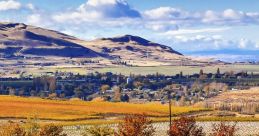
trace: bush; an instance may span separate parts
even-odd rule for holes
[[[196,124],[196,122],[194,118],[192,117],[185,117],[183,116],[178,119],[173,121],[168,132],[169,136],[204,136],[205,134],[204,135],[202,127],[198,127]]]
[[[38,120],[36,116],[32,117],[31,119],[31,117],[27,118],[27,120],[25,124],[24,125],[25,130],[26,132],[26,136],[37,136],[40,128],[40,125],[36,122],[38,122]]]
[[[144,115],[129,115],[124,118],[123,122],[118,125],[118,132],[114,135],[119,136],[154,136],[155,130],[152,125],[151,123],[153,123]]]
[[[213,126],[211,136],[234,136],[237,130],[236,125],[236,123],[232,125],[228,125],[224,122],[219,123],[221,124],[213,124]]]
[[[19,124],[15,123],[7,123],[9,124],[3,125],[1,126],[0,131],[0,136],[26,136],[26,134],[25,129],[20,126]]]
[[[63,134],[63,130],[62,126],[56,126],[52,124],[48,124],[50,125],[46,125],[41,128],[39,134],[39,136],[68,136],[65,134]]]
[[[82,136],[113,136],[114,134],[114,130],[106,126],[102,127],[103,126],[92,126],[94,127],[87,128],[86,127],[85,132],[82,133]]]

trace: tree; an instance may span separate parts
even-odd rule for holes
[[[16,90],[13,88],[11,87],[7,90],[9,90],[9,95],[15,95],[16,94]]]
[[[26,131],[26,136],[37,136],[40,128],[40,126],[37,122],[38,120],[36,116],[34,116],[31,118],[32,117],[27,118],[26,125],[25,123],[24,127]]]
[[[0,127],[0,135],[3,136],[26,136],[26,132],[25,132],[24,128],[23,128],[18,124],[14,123],[11,123],[3,125]]]
[[[199,75],[202,76],[204,74],[203,69],[200,69]]]
[[[220,75],[220,69],[218,67],[216,74],[219,75]]]
[[[123,120],[123,122],[118,125],[118,132],[114,134],[116,135],[114,136],[154,136],[155,130],[153,126],[152,127],[152,122],[144,115],[127,115]]]
[[[55,92],[56,88],[56,81],[55,77],[52,77],[48,79],[49,85],[49,89],[53,94]]]
[[[183,116],[178,119],[173,121],[168,132],[169,136],[203,136],[205,135],[203,131],[202,127],[198,127],[196,124],[196,122],[194,118],[195,117],[187,117]]]
[[[101,88],[101,92],[104,93],[106,92],[106,90],[110,89],[110,86],[108,85],[102,85]]]
[[[82,89],[79,87],[78,87],[74,89],[74,93],[76,97],[81,98],[84,96],[84,92],[83,89]]]
[[[141,89],[141,88],[143,85],[144,84],[138,81],[135,81],[133,84],[135,88]]]
[[[121,99],[122,102],[129,102],[129,97],[126,93],[125,95],[122,95],[120,99]]]
[[[179,76],[181,79],[183,76],[183,72],[181,70]]]
[[[209,135],[214,136],[235,136],[236,130],[237,132],[236,124],[230,125],[228,125],[224,122],[222,122],[218,124],[213,124],[212,133]]]
[[[117,102],[121,101],[121,88],[117,86],[115,86],[114,88],[113,86],[114,94],[114,101],[118,101]]]
[[[39,136],[68,136],[65,134],[63,134],[63,130],[62,126],[56,126],[52,124],[49,124],[44,126],[40,129]]]
[[[84,132],[83,131],[82,136],[113,136],[114,134],[114,130],[110,128],[107,126],[95,126],[87,128],[86,128]]]

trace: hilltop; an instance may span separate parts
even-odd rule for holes
[[[60,32],[20,23],[0,23],[0,67],[14,67],[18,66],[22,67],[49,66],[63,66],[67,67],[76,66],[96,67],[117,66],[123,65],[126,66],[150,66],[173,65],[202,65],[208,63],[208,60],[197,60],[187,57],[168,46],[155,43],[138,36],[127,35],[109,38],[102,38],[90,41],[83,40]]]
[[[76,39],[75,37],[69,36],[58,32],[37,27],[26,25],[22,23],[0,23],[0,42],[1,48],[0,52],[4,55],[23,56],[33,55],[38,56],[49,56],[72,57],[97,57],[102,55],[78,44],[69,41],[68,39]]]

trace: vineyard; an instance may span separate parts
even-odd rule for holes
[[[45,120],[68,121],[80,121],[90,119],[101,119],[113,117],[121,115],[132,114],[141,114],[145,113],[147,116],[154,117],[164,117],[168,116],[168,105],[163,105],[159,103],[136,104],[126,103],[97,102],[96,101],[92,102],[88,102],[77,100],[52,100],[37,98],[29,98],[14,96],[0,96],[0,116],[2,119],[9,118],[16,118],[21,119],[26,118],[30,116],[35,115],[40,119]],[[207,109],[196,107],[173,107],[173,114],[178,115],[178,114],[189,113],[207,110]]]

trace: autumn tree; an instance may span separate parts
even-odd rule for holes
[[[121,101],[121,91],[122,91],[120,87],[116,86],[114,88],[113,86],[114,96],[114,101],[118,101],[117,102]]]
[[[41,128],[39,132],[39,135],[37,136],[68,136],[65,134],[63,134],[63,130],[62,126],[58,126],[51,124],[47,124],[49,125],[46,125],[42,127]]]
[[[101,92],[104,93],[106,92],[106,90],[110,89],[110,86],[108,85],[102,85],[101,88]]]
[[[187,117],[184,116],[180,117],[180,118],[173,121],[168,132],[169,136],[204,136],[205,134],[203,133],[203,129],[197,125],[196,126],[196,122],[194,118],[195,117]]]
[[[91,126],[93,127],[86,128],[84,132],[83,131],[82,136],[113,136],[114,134],[114,130],[107,126]]]
[[[123,120],[123,122],[118,125],[118,132],[115,133],[115,136],[154,136],[155,134],[155,130],[153,126],[152,127],[152,122],[144,115],[127,115]]]
[[[53,94],[55,92],[56,88],[56,81],[55,77],[51,77],[48,79],[49,85],[49,89]]]
[[[213,124],[212,133],[211,132],[210,136],[235,136],[235,134],[238,129],[236,128],[236,124],[230,125],[229,125],[224,122],[222,122],[218,124]]]
[[[135,86],[133,87],[140,89],[143,85],[144,84],[138,81],[134,81],[133,85]]]
[[[40,128],[40,125],[38,124],[38,120],[37,116],[32,116],[34,117],[28,117],[25,124],[24,125],[25,131],[26,129],[26,136],[37,136]]]
[[[16,123],[10,123],[0,126],[0,136],[26,136],[26,134],[25,129],[18,124]]]

